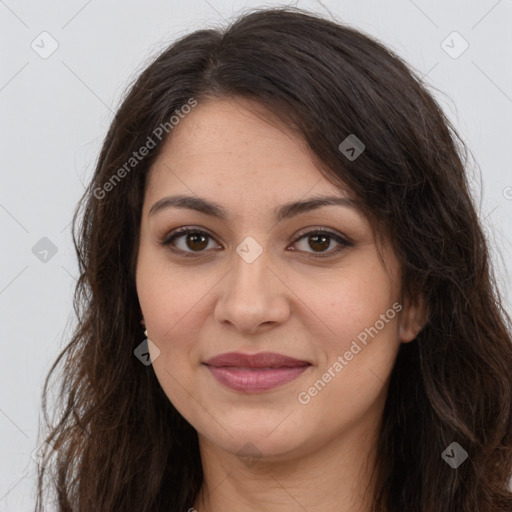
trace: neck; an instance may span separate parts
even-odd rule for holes
[[[312,443],[307,447],[302,447],[300,453],[245,460],[215,445],[199,434],[199,440],[203,469],[203,485],[194,503],[194,509],[198,512],[218,512],[235,508],[239,512],[295,512],[302,509],[311,512],[370,512],[373,502],[375,469],[375,452],[378,424],[367,423],[364,428],[359,424],[321,446],[317,446]]]

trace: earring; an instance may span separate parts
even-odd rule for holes
[[[146,327],[144,317],[141,317],[141,321],[140,322],[142,326]],[[145,329],[144,334],[149,341],[148,336],[147,329]]]

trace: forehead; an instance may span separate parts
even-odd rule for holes
[[[261,106],[247,100],[229,98],[200,103],[173,128],[159,156],[150,170],[148,180],[148,193],[158,193],[164,190],[181,190],[202,195],[207,192],[220,193],[227,190],[234,196],[243,195],[245,201],[260,201],[262,195],[291,200],[304,196],[311,188],[316,193],[342,193],[339,187],[329,182],[317,167],[305,142]],[[345,196],[350,192],[345,189]]]
[[[371,241],[374,237],[373,225],[355,194],[349,187],[333,183],[321,173],[305,141],[259,104],[245,100],[231,98],[200,103],[173,128],[158,157],[149,170],[143,208],[143,218],[148,219],[150,209],[158,202],[168,197],[189,196],[180,204],[189,203],[192,196],[220,206],[225,213],[224,220],[240,223],[241,228],[252,228],[255,219],[262,219],[272,225],[280,219],[280,213],[297,207],[293,204],[321,196],[344,198],[353,202],[353,207],[333,209],[326,219],[331,222],[333,212],[343,222],[347,222]]]
[[[226,162],[240,165],[246,170],[257,172],[257,165],[265,163],[273,167],[280,166],[284,169],[292,165],[314,168],[306,144],[271,113],[262,106],[252,101],[241,99],[230,98],[221,100],[212,100],[199,104],[174,127],[164,146],[162,156],[170,158],[175,161],[200,162],[205,166],[209,160],[213,163]]]

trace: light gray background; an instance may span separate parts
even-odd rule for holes
[[[71,300],[77,269],[70,231],[71,215],[95,164],[100,145],[126,86],[152,56],[182,34],[213,24],[219,24],[250,7],[281,5],[288,3],[222,0],[156,1],[152,2],[81,0],[47,2],[0,0],[0,92],[1,154],[0,225],[2,230],[0,296],[2,342],[0,401],[0,511],[32,511],[36,463],[30,457],[37,443],[41,388],[49,367],[69,338],[73,321]],[[291,3],[329,16],[329,12],[383,41],[423,74],[426,83],[439,90],[435,95],[468,144],[477,162],[470,170],[477,205],[490,236],[501,289],[510,305],[511,240],[512,184],[511,162],[512,122],[512,0],[391,0],[314,0]],[[31,250],[42,237],[50,238],[58,252],[44,263]],[[39,36],[46,30],[58,44],[56,52],[44,59],[31,47],[32,43],[42,52],[51,49],[49,36]],[[451,35],[456,30],[470,47],[455,59],[464,42]]]

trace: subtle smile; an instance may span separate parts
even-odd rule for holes
[[[297,378],[312,365],[308,361],[300,360],[267,351],[254,355],[232,352],[219,355],[203,363],[208,369],[218,382],[231,389],[248,393],[256,393],[272,389],[285,384]]]

